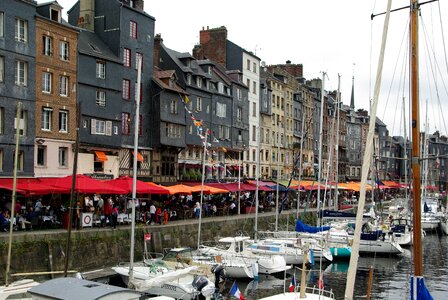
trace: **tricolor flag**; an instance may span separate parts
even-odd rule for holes
[[[289,287],[289,292],[294,292],[296,283],[295,280],[295,278],[294,273],[291,278],[291,281]]]
[[[237,285],[236,281],[235,280],[232,286],[230,291],[230,295],[231,295],[241,300],[243,300],[245,299],[243,295],[240,291]]]

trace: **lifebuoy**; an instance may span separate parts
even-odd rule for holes
[[[92,220],[91,216],[89,215],[85,215],[83,220],[84,224],[90,224]]]

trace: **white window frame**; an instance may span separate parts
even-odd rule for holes
[[[51,93],[52,89],[51,90],[52,84],[52,74],[49,72],[43,72],[42,75],[42,92],[47,94]]]
[[[135,70],[138,70],[138,65],[140,60],[142,60],[142,72],[143,70],[143,54],[139,52],[136,52],[135,65]]]
[[[46,166],[47,160],[47,147],[44,145],[40,145],[37,147],[36,158],[36,165],[40,167],[42,167]],[[41,162],[39,162],[39,150],[42,150],[43,152],[43,161]]]
[[[178,114],[178,111],[177,100],[171,100],[170,105],[170,113],[173,114]]]
[[[237,119],[238,121],[242,121],[242,111],[243,111],[242,107],[237,107]]]
[[[61,74],[59,81],[59,95],[64,97],[68,97],[69,78],[68,76],[62,76]]]
[[[50,56],[52,56],[52,38],[49,36],[43,35],[43,55]]]
[[[221,103],[217,102],[216,105],[216,115],[217,117],[226,118],[226,105],[225,103]]]
[[[134,39],[137,39],[138,38],[137,29],[138,31],[138,26],[137,22],[131,20],[129,24],[130,26],[130,37]]]
[[[27,42],[28,32],[28,22],[29,21],[18,18],[16,18],[15,27],[15,39],[16,41],[25,43]]]
[[[58,159],[59,167],[68,167],[68,147],[59,147],[58,152]]]
[[[50,108],[44,107],[42,109],[42,115],[41,130],[44,131],[51,131],[52,119],[52,111],[54,111]]]
[[[104,107],[106,106],[106,92],[101,90],[96,90],[96,102],[95,102],[97,106]]]
[[[220,93],[224,93],[224,84],[222,82],[218,82],[218,92]]]
[[[202,106],[203,102],[202,104],[202,99],[201,97],[197,97],[196,106],[196,111],[202,111]]]
[[[105,79],[106,70],[106,66],[105,62],[101,61],[97,61],[96,64],[96,78],[103,79]]]
[[[64,61],[68,61],[69,59],[69,43],[65,41],[60,41],[59,53],[60,59]]]
[[[187,79],[187,84],[190,85],[191,85],[192,79],[191,81],[192,77],[191,74],[188,73],[186,76],[188,77],[186,77]]]
[[[23,110],[22,109],[19,123],[20,132],[19,135],[22,136],[26,136],[27,132],[27,111]],[[14,131],[16,130],[17,124],[17,119],[15,116],[14,121]]]
[[[0,11],[0,37],[3,37],[4,35],[4,12],[2,11]]]
[[[27,86],[27,71],[28,67],[27,62],[19,60],[16,61],[15,74],[15,84],[19,86]]]
[[[0,83],[4,82],[5,66],[5,58],[4,56],[0,56]],[[0,21],[1,23],[1,19]]]
[[[202,86],[202,77],[198,76],[196,78],[196,84],[198,88],[201,88]]]
[[[100,135],[105,135],[106,133],[106,121],[102,120],[94,119],[92,117],[91,122],[91,134]]]
[[[67,133],[68,131],[68,111],[64,110],[60,110],[59,113],[59,132],[63,133]]]

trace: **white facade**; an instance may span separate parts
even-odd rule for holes
[[[74,157],[74,153],[72,150],[74,146],[74,142],[72,141],[56,140],[40,138],[36,140],[34,158],[34,169],[35,177],[64,177],[72,174],[73,161]]]
[[[249,144],[244,156],[244,162],[245,166],[244,171],[245,175],[252,178],[256,178],[257,152],[259,123],[260,101],[260,88],[259,90],[260,82],[260,59],[246,52],[243,52],[243,81],[248,87],[249,115]]]
[[[115,178],[119,177],[119,156],[106,155],[108,160],[103,162],[103,171],[95,171],[95,153],[79,153],[78,158],[78,163],[77,174],[102,174],[111,175]]]

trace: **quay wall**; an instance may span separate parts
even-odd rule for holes
[[[71,231],[71,245],[69,265],[69,270],[83,272],[113,266],[130,260],[130,243],[131,225],[120,225],[114,231],[111,227],[101,228],[87,228]],[[31,231],[22,232],[14,231],[13,237],[10,273],[12,277],[9,281],[21,278],[13,275],[19,273],[59,271],[64,270],[66,252],[67,230],[55,229],[53,230]],[[138,224],[135,228],[135,243],[134,260],[139,261],[143,260],[144,244],[144,233],[151,233],[151,241],[147,242],[148,252],[162,253],[164,248],[185,247],[197,248],[198,220],[180,220],[171,222],[165,225],[153,225],[149,226]],[[254,214],[205,218],[201,221],[201,241],[215,241],[222,237],[233,236],[240,234],[253,236],[254,230]],[[7,260],[9,233],[0,233],[0,282],[4,282]],[[258,230],[273,230],[275,222],[275,212],[259,213],[258,224]],[[295,223],[295,211],[284,211],[279,217],[278,230],[286,230],[287,225],[292,231]],[[315,215],[309,213],[302,218],[310,220]]]

